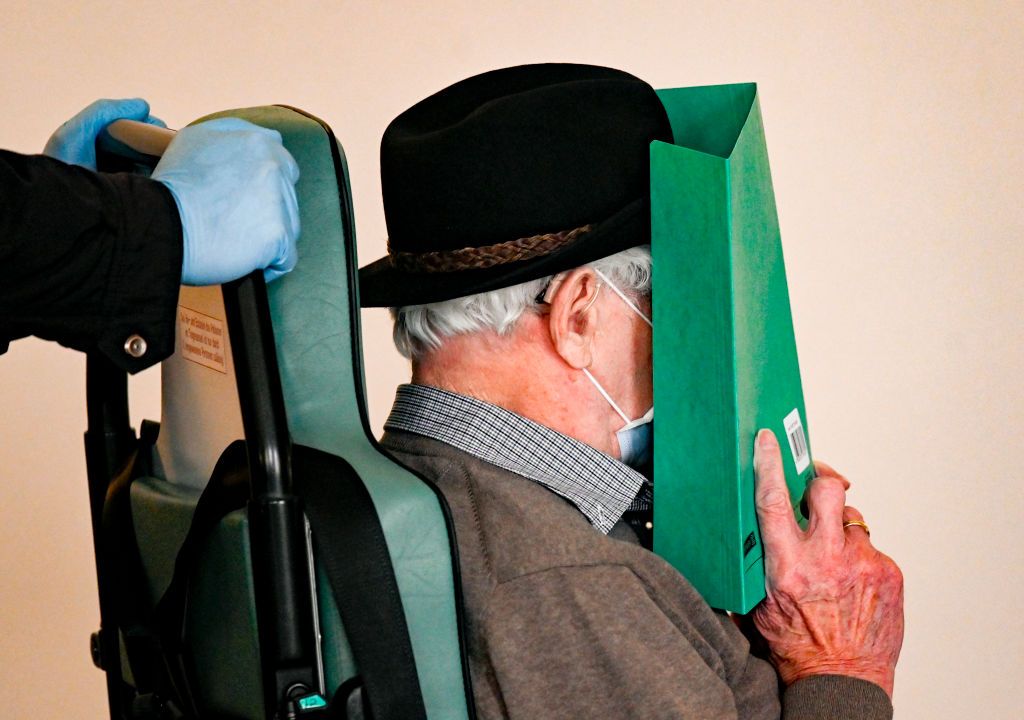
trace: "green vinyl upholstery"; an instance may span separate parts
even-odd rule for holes
[[[345,158],[331,131],[319,120],[289,107],[268,106],[219,113],[211,117],[235,116],[278,130],[301,170],[298,187],[301,227],[297,268],[268,287],[278,357],[292,441],[345,458],[368,489],[381,520],[399,586],[428,717],[460,719],[469,717],[462,654],[451,541],[442,501],[430,485],[396,463],[372,439],[366,418],[358,308],[357,268]],[[222,328],[223,363],[205,366],[177,354],[164,363],[162,427],[156,453],[154,477],[135,482],[132,488],[132,511],[151,598],[154,602],[169,582],[175,556],[199,494],[221,450],[242,433],[220,288],[182,288],[180,307]],[[263,718],[263,707],[245,510],[227,516],[210,540],[196,573],[185,633],[201,685],[199,696],[211,713],[238,718]],[[318,568],[316,590],[326,690],[328,694],[358,672],[328,584]],[[184,322],[180,313],[176,348],[182,348]]]

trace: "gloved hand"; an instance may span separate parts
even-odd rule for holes
[[[218,284],[241,277],[258,268],[265,268],[264,277],[269,282],[291,270],[297,259],[296,241],[300,229],[295,185],[299,176],[299,167],[283,145],[279,133],[236,118],[220,118],[182,129],[171,142],[151,176],[168,187],[176,200],[182,223],[184,242],[182,283],[188,285]]]
[[[75,164],[96,171],[96,152],[95,148],[97,136],[111,123],[120,119],[129,119],[165,127],[163,121],[149,115],[149,104],[141,98],[113,100],[100,99],[92,103],[63,124],[51,135],[43,151],[44,154],[69,164]]]

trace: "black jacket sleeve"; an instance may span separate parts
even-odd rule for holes
[[[162,184],[136,175],[96,173],[42,156],[28,156],[0,150],[0,353],[6,351],[9,341],[32,334],[83,351],[99,349],[127,371],[135,372],[167,357],[173,350],[175,313],[182,262],[182,231],[175,199]],[[126,342],[136,334],[144,341],[145,351],[135,358],[126,351]],[[135,340],[136,355],[143,344]]]

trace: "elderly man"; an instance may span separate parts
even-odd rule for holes
[[[649,460],[653,402],[651,360],[648,145],[654,139],[672,140],[667,118],[652,88],[632,76],[610,69],[572,65],[539,65],[500,70],[464,80],[417,104],[390,124],[382,142],[382,176],[390,255],[360,271],[364,305],[392,307],[396,345],[413,361],[413,383],[400,387],[382,442],[402,461],[437,483],[450,506],[455,526],[465,603],[473,694],[481,718],[731,718],[890,717],[893,672],[902,637],[902,579],[893,562],[872,548],[862,527],[842,524],[860,516],[845,504],[846,481],[825,465],[807,493],[812,517],[807,533],[798,530],[789,507],[778,445],[769,431],[757,438],[758,506],[765,545],[769,595],[753,617],[770,650],[770,663],[756,658],[728,615],[712,610],[679,573],[647,549],[652,483],[640,470]]]

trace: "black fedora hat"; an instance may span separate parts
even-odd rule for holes
[[[652,87],[628,73],[607,68],[572,64],[542,64],[506,68],[471,77],[430,96],[397,117],[386,129],[381,144],[382,192],[388,231],[388,255],[360,269],[360,302],[365,307],[396,306],[430,303],[501,288],[553,274],[649,241],[649,142],[673,140],[667,115]]]

